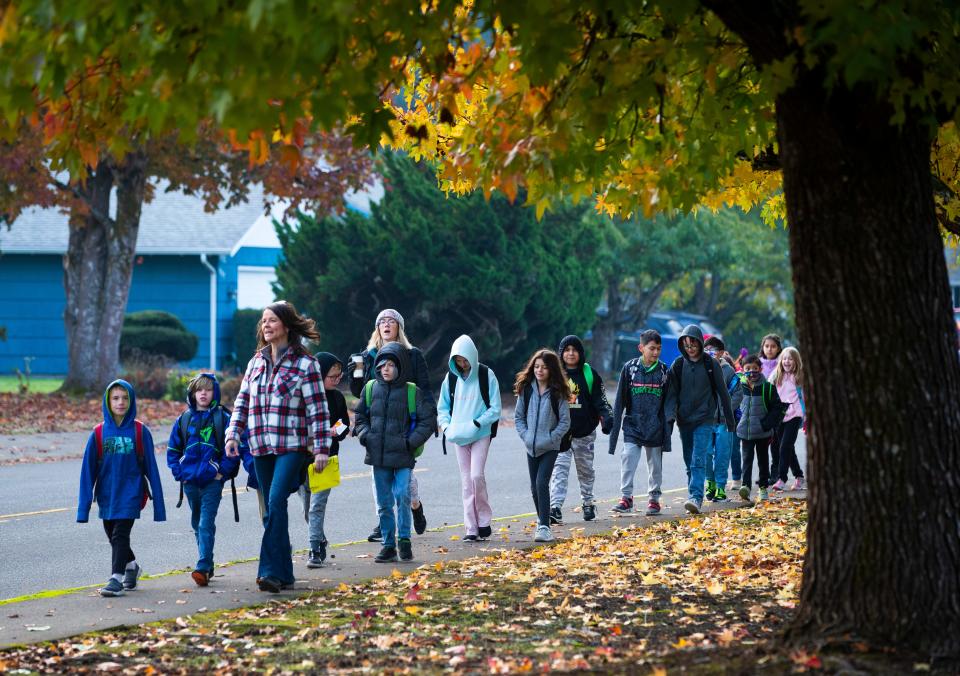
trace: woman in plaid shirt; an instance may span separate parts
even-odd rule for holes
[[[328,410],[319,364],[303,347],[303,339],[319,340],[314,321],[298,314],[293,305],[285,301],[278,301],[265,308],[257,329],[258,349],[248,364],[226,434],[226,449],[229,456],[237,456],[240,435],[245,429],[248,433],[251,453],[255,458],[256,475],[267,506],[259,563],[258,585],[261,590],[275,593],[294,584],[292,553],[288,529],[287,500],[302,482],[307,466],[312,460],[317,471],[322,471],[328,462],[331,441]]]

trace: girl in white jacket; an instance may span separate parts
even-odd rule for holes
[[[496,435],[496,428],[501,412],[499,385],[494,372],[479,362],[477,349],[469,335],[461,335],[452,346],[448,365],[449,372],[441,387],[438,409],[438,424],[446,439],[453,443],[457,456],[461,477],[465,532],[464,540],[471,541],[488,538],[491,534],[492,510],[489,501],[484,472],[491,439]]]

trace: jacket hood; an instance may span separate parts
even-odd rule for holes
[[[473,377],[477,372],[479,362],[478,355],[478,350],[469,335],[464,334],[458,337],[454,342],[452,346],[448,363],[448,368],[452,374],[459,377],[463,377],[457,368],[454,357],[459,356],[466,358],[470,365],[470,372],[467,377]]]
[[[102,401],[102,410],[104,423],[109,426],[114,426],[122,428],[130,424],[136,417],[136,398],[133,386],[128,382],[122,379],[117,379],[112,382],[106,387]],[[108,396],[110,389],[118,385],[124,387],[127,392],[130,402],[128,409],[119,425],[115,423],[109,407],[109,401]]]
[[[407,350],[399,343],[394,341],[383,346],[378,352],[376,357],[374,366],[376,378],[379,382],[384,382],[378,368],[385,360],[389,359],[397,365],[398,371],[398,375],[394,382],[405,382],[410,379],[409,375],[411,371],[407,354]]]
[[[701,328],[695,324],[690,324],[685,327],[678,338],[678,348],[681,355],[686,358],[686,353],[682,345],[683,338],[688,337],[694,338],[700,345],[702,354],[704,340]]]
[[[579,355],[578,367],[582,367],[585,362],[585,350],[581,339],[575,335],[568,335],[561,340],[558,349],[558,353],[561,358],[561,362],[566,369],[566,364],[562,358],[563,351],[569,346],[574,346]]]
[[[193,380],[204,376],[210,378],[213,382],[213,398],[209,407],[211,410],[221,403],[220,385],[215,374],[205,372],[197,375]],[[187,402],[191,410],[195,412],[198,411],[194,394],[190,392],[189,387],[188,386],[187,395]]]
[[[321,375],[321,377],[325,377],[332,367],[339,364],[343,371],[343,362],[334,354],[327,352],[318,352],[315,356],[319,364]]]

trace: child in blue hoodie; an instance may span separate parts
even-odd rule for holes
[[[216,519],[225,483],[237,475],[242,457],[250,455],[245,431],[241,436],[239,457],[226,456],[224,432],[229,425],[230,413],[221,405],[219,383],[213,373],[202,373],[191,380],[187,389],[188,408],[173,424],[169,438],[166,459],[173,476],[181,485],[191,511],[191,522],[200,556],[191,577],[198,586],[207,586],[214,570],[213,553],[216,529]]]
[[[495,436],[501,412],[499,384],[493,371],[479,362],[477,348],[469,335],[462,335],[453,343],[448,364],[449,372],[441,389],[438,410],[438,426],[455,447],[461,478],[465,533],[464,540],[471,541],[488,538],[491,534],[492,509],[490,505],[484,471],[491,440]]]
[[[107,387],[102,401],[103,422],[95,427],[87,442],[81,469],[77,523],[87,523],[94,498],[99,506],[99,515],[112,548],[111,577],[99,593],[105,597],[123,596],[125,591],[136,589],[141,569],[130,546],[130,535],[135,519],[139,518],[148,497],[152,496],[154,503],[154,521],[166,521],[161,482],[154,453],[152,437],[148,428],[136,419],[136,399],[133,387],[125,380],[116,380]]]

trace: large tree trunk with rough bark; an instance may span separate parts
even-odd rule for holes
[[[806,377],[805,395],[811,418],[808,448],[810,472],[808,547],[799,610],[791,634],[803,638],[852,634],[875,642],[916,648],[937,655],[960,655],[960,406],[960,366],[943,245],[935,218],[929,163],[931,132],[912,119],[899,129],[890,125],[891,110],[868,91],[824,93],[821,77],[807,75],[777,100],[777,120],[787,208],[798,328]]]
[[[64,318],[68,349],[68,373],[62,387],[64,391],[99,395],[108,383],[116,377],[119,369],[119,342],[130,286],[146,178],[146,162],[142,154],[135,153],[127,156],[119,167],[103,161],[92,174],[81,192],[88,208],[87,213],[71,218],[68,252],[64,258],[64,284],[66,299]],[[115,183],[117,188],[116,219],[109,216],[110,193]]]

